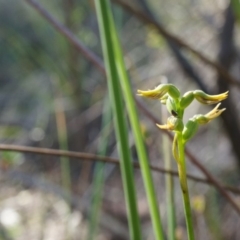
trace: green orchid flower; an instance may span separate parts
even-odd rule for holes
[[[189,120],[186,124],[183,130],[183,138],[185,142],[189,140],[189,139],[193,137],[197,130],[199,125],[202,124],[206,124],[212,120],[218,117],[222,112],[226,110],[225,108],[221,109],[218,109],[221,103],[219,103],[215,108],[208,113],[204,115],[200,114],[198,114],[189,119]]]
[[[198,101],[203,104],[207,104],[207,105],[219,103],[220,102],[228,97],[228,91],[224,93],[216,95],[209,95],[204,92],[200,90],[190,91],[186,92],[181,98],[180,91],[172,84],[159,84],[155,89],[143,91],[144,90],[138,90],[138,95],[144,97],[153,99],[160,100],[162,104],[166,105],[168,111],[172,116],[167,120],[167,124],[163,125],[156,124],[159,128],[176,132],[181,132],[183,131],[186,141],[190,139],[195,134],[199,124],[205,124],[217,117],[226,109],[218,109],[219,104],[211,111],[205,115],[196,115],[187,122],[185,127],[182,120],[183,118],[184,110],[191,104],[194,99]]]
[[[160,100],[162,104],[166,105],[168,111],[171,115],[167,120],[167,124],[162,125],[156,124],[160,129],[168,130],[174,132],[175,134],[173,142],[172,151],[174,157],[178,165],[178,171],[180,183],[182,191],[185,213],[186,222],[188,233],[188,240],[194,240],[194,231],[192,222],[192,218],[189,194],[188,195],[188,190],[186,174],[185,152],[184,150],[186,142],[190,140],[194,136],[198,129],[199,125],[206,124],[220,115],[227,109],[224,108],[219,110],[220,102],[224,100],[228,97],[228,91],[224,93],[216,95],[209,95],[204,92],[200,90],[190,91],[187,92],[181,97],[180,91],[172,84],[161,84],[154,89],[145,91],[138,90],[138,95],[144,97],[153,99]],[[183,117],[185,109],[191,104],[194,99],[203,104],[207,104],[207,105],[219,103],[215,108],[208,113],[204,115],[200,114],[195,115],[186,122],[185,126],[183,122]]]

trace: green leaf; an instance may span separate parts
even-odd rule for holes
[[[136,240],[140,240],[142,239],[140,227],[140,221],[137,209],[136,194],[135,186],[134,181],[133,168],[131,156],[129,148],[128,139],[128,131],[125,117],[124,116],[122,96],[120,89],[119,81],[119,77],[116,66],[115,62],[116,58],[113,48],[114,48],[112,37],[111,21],[111,12],[109,2],[105,0],[95,0],[98,20],[100,30],[101,40],[106,68],[107,72],[109,94],[113,112],[116,135],[118,144],[118,148],[120,157],[120,165],[122,177],[125,199],[127,207],[129,228],[130,232],[131,239]]]
[[[105,28],[107,36],[104,37],[109,38],[108,42],[104,44],[105,52],[106,50],[112,53],[111,58],[108,56],[106,63],[108,68],[109,64],[116,70],[115,75],[112,81],[117,84],[118,79],[121,85],[124,98],[126,104],[131,126],[134,135],[136,147],[140,163],[144,184],[146,191],[151,216],[156,240],[160,240],[164,239],[163,231],[159,212],[158,203],[148,162],[148,158],[143,140],[137,112],[136,108],[135,103],[131,89],[130,83],[123,60],[123,56],[119,40],[111,11],[110,5],[108,0],[95,0],[97,8],[97,12],[99,13],[99,9],[101,6],[102,13],[100,21],[104,21],[103,25]],[[101,33],[103,30],[101,28]]]

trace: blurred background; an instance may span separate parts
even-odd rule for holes
[[[65,30],[76,39],[102,60],[102,51],[94,5],[94,1],[68,0],[7,0],[0,0],[0,143],[92,153],[118,158],[107,89],[106,78],[99,68],[98,63],[89,60],[85,53],[79,51],[78,45],[64,36]],[[129,1],[114,0],[112,6],[115,19],[125,56],[125,62],[129,73],[134,94],[140,89],[151,89],[166,80],[161,76],[166,76],[169,83],[175,84],[183,93],[190,90],[200,89],[214,94],[230,90],[230,97],[221,104],[228,109],[220,117],[209,124],[201,127],[196,135],[188,144],[189,151],[204,167],[222,183],[235,187],[240,187],[240,127],[239,123],[240,111],[239,24],[240,8],[238,1],[212,0],[190,0],[170,1],[139,0]],[[127,219],[119,167],[113,164],[81,159],[20,152],[0,151],[0,239],[70,239],[123,240],[128,239]],[[240,239],[240,217],[229,202],[213,186],[189,180],[189,185],[193,209],[196,240],[235,240]],[[153,116],[161,122],[166,122],[166,112],[159,102],[137,98],[153,115],[149,116],[144,109],[139,109],[140,120],[151,165],[164,168],[163,151],[170,152],[171,143],[166,141],[165,134],[157,130]],[[139,211],[145,239],[154,239],[140,170],[135,169],[135,181],[137,188]],[[177,178],[175,178],[175,197],[177,216],[177,239],[186,239],[186,233],[181,194]],[[164,226],[166,226],[165,175],[155,171],[153,175],[157,192]],[[186,120],[196,114],[200,113],[204,114],[211,110],[212,106],[203,106],[194,101],[186,112]],[[203,179],[203,173],[188,160],[188,172]],[[131,130],[129,136],[134,160],[138,162]],[[235,192],[228,192],[240,208],[240,194]],[[48,17],[53,18],[52,24],[38,12],[41,6]],[[56,29],[56,23],[67,28]],[[177,168],[173,160],[173,169]]]

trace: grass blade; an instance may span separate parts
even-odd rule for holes
[[[144,144],[140,127],[134,99],[132,93],[129,79],[127,74],[119,41],[113,18],[111,11],[110,5],[108,0],[96,1],[95,2],[102,7],[103,12],[105,20],[105,26],[108,30],[109,38],[109,44],[105,47],[113,52],[112,65],[114,65],[117,77],[120,81],[123,92],[124,97],[127,107],[128,113],[136,144],[136,147],[141,167],[143,177],[144,185],[146,190],[153,226],[155,237],[158,240],[164,239],[163,231],[160,217],[157,199],[149,166],[148,159]]]
[[[102,196],[103,189],[104,183],[104,169],[105,163],[99,162],[97,162],[95,167],[94,176],[93,186],[92,199],[92,204],[90,214],[88,236],[88,240],[94,240],[96,236],[97,232],[97,227],[99,220]],[[111,111],[109,99],[110,98],[106,97],[104,103],[103,113],[102,126],[102,132],[101,137],[99,143],[99,148],[98,152],[99,154],[104,156],[106,153],[108,142],[109,129],[111,126]]]
[[[63,150],[68,150],[68,140],[67,131],[66,118],[65,116],[63,104],[60,99],[61,99],[61,94],[59,86],[58,79],[52,79],[52,81],[51,82],[55,92],[54,106],[56,119],[57,131],[59,144],[59,148]],[[70,167],[69,158],[65,156],[61,156],[60,159],[61,174],[62,184],[66,192],[66,199],[68,199],[71,193],[71,178]]]
[[[124,116],[122,96],[120,91],[119,78],[116,67],[115,62],[115,58],[111,34],[112,34],[111,29],[109,25],[109,18],[110,10],[109,3],[104,0],[95,0],[98,20],[100,31],[102,45],[107,72],[109,94],[112,105],[116,135],[118,143],[118,147],[120,156],[120,165],[122,177],[125,199],[127,207],[128,217],[128,221],[131,239],[136,240],[141,240],[142,238],[140,228],[140,222],[138,212],[137,210],[136,193],[133,174],[133,169],[131,156],[129,148],[127,131],[127,127],[126,120]]]

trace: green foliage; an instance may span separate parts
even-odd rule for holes
[[[199,114],[190,119],[184,127],[183,121],[183,117],[184,111],[194,99],[204,104],[214,104],[219,102],[227,98],[228,92],[222,94],[216,95],[209,95],[200,90],[192,91],[185,93],[182,98],[178,89],[174,85],[170,84],[161,84],[153,90],[144,91],[138,90],[138,93],[142,96],[150,98],[162,100],[163,96],[166,102],[167,108],[170,114],[173,114],[168,119],[167,124],[163,125],[156,125],[160,128],[170,130],[175,132],[172,151],[178,165],[178,170],[184,205],[186,223],[188,232],[188,240],[195,240],[194,232],[190,202],[186,173],[185,151],[184,150],[186,142],[192,138],[196,132],[199,124],[205,124],[217,117],[222,113],[225,109],[218,110],[219,104],[211,111],[207,114],[203,115]]]
[[[10,0],[6,1],[2,0],[0,11],[1,29],[0,68],[1,72],[0,95],[1,124],[0,133],[3,142],[46,147],[56,147],[60,141],[60,148],[81,151],[97,151],[96,147],[99,131],[99,120],[102,114],[98,110],[106,94],[105,79],[83,55],[78,53],[74,47],[33,9],[27,5],[25,1]],[[126,52],[127,66],[135,80],[138,74],[141,80],[156,76],[165,71],[162,66],[170,60],[171,66],[176,75],[180,75],[172,63],[172,57],[166,47],[165,38],[151,25],[143,25],[123,9],[112,6],[115,24],[108,4],[103,18],[107,19],[104,25],[108,27],[108,34],[110,41],[104,46],[112,51],[112,55],[107,59],[113,70],[112,81],[115,86],[115,92],[112,91],[110,104],[117,95],[117,102],[115,111],[113,115],[118,117],[123,123],[117,131],[123,138],[118,137],[116,142],[124,141],[121,159],[128,160],[128,163],[121,163],[121,168],[128,208],[133,217],[129,216],[131,231],[141,231],[138,217],[132,170],[131,166],[132,162],[129,151],[128,136],[132,137],[126,119],[125,104],[127,108],[138,151],[137,156],[140,162],[156,239],[162,239],[163,234],[159,215],[158,202],[153,185],[151,173],[148,166],[149,160],[147,156],[132,95],[126,68],[123,63],[122,52],[114,24],[124,30],[123,45]],[[165,125],[158,127],[171,130],[176,133],[173,146],[173,154],[178,163],[182,180],[181,184],[186,191],[186,182],[184,182],[185,166],[183,149],[185,145],[196,133],[201,124],[205,124],[223,112],[217,108],[206,115],[198,114],[192,117],[184,125],[182,120],[185,109],[191,104],[194,99],[205,104],[212,104],[218,102],[218,97],[212,97],[200,91],[190,91],[181,96],[179,90],[171,84],[157,86],[151,96],[165,104],[171,116]],[[51,15],[58,20],[88,47],[100,57],[102,53],[97,29],[93,2],[84,1],[66,0],[60,2],[56,0],[51,1],[43,0],[42,4]],[[37,165],[38,169],[45,171],[45,165],[54,171],[51,176],[45,175],[47,179],[65,181],[65,187],[70,189],[70,167],[67,158],[61,157],[62,169],[62,177],[55,166],[56,161],[50,161],[50,156],[42,157],[29,154],[15,154],[3,151],[1,155],[2,159],[2,170],[13,168],[21,164],[20,172],[31,162],[30,170]],[[92,238],[96,236],[97,223],[104,221],[104,217],[100,218],[101,197],[103,184],[103,165],[99,163],[94,174],[95,200],[89,202],[92,213],[89,230]],[[188,16],[185,29],[180,29],[178,24],[182,24],[186,14],[182,15],[180,21],[181,9],[171,9],[173,4],[167,2],[160,5],[154,3],[154,10],[164,13],[163,26],[167,23],[169,29],[174,29],[176,34],[186,34],[183,30],[193,31]],[[56,126],[54,119],[54,110],[52,102],[52,87],[49,83],[52,78],[59,78],[59,89],[62,94],[62,110],[66,115],[66,124],[65,129]],[[76,174],[86,188],[82,192],[90,190],[78,172],[84,162],[74,160],[71,165],[73,184],[76,183]],[[239,1],[232,0],[232,5],[238,19],[239,17]],[[223,233],[218,231],[222,223],[215,219],[218,226],[215,231],[219,237]],[[113,144],[105,141],[114,139],[112,135],[104,141],[100,140],[100,144]],[[196,13],[197,19],[192,25],[197,29],[199,25],[199,17]],[[47,228],[48,216],[42,220],[44,224],[42,228]],[[68,3],[74,3],[71,9],[66,8]],[[178,2],[177,8],[182,8],[182,2]],[[223,11],[218,5],[214,11]],[[135,81],[131,83],[134,87],[140,83]],[[40,173],[33,170],[34,178]],[[140,233],[136,233],[135,238],[141,238]],[[147,141],[155,138],[152,133]],[[173,200],[169,193],[168,198],[173,204]],[[166,10],[166,4],[171,5],[170,9]],[[104,152],[104,146],[100,147],[99,151]],[[74,186],[74,190],[79,191],[79,186]],[[183,54],[188,56],[189,52],[184,50]],[[155,153],[159,148],[150,151]],[[174,238],[173,230],[171,230],[172,238]],[[173,220],[170,224],[175,227]],[[154,48],[150,49],[145,46]]]
[[[119,80],[120,76],[119,76],[115,62],[117,58],[114,51],[114,44],[112,36],[116,32],[112,32],[113,24],[113,20],[111,14],[111,10],[108,1],[104,0],[103,1],[95,0],[99,26],[101,35],[101,39],[106,67],[107,71],[108,85],[109,94],[112,105],[114,120],[115,130],[118,143],[118,148],[120,156],[120,165],[122,177],[124,191],[127,208],[128,216],[128,220],[131,239],[136,240],[142,239],[141,234],[140,222],[137,209],[136,194],[135,186],[134,182],[132,162],[131,155],[129,148],[128,140],[126,119],[124,117],[122,97],[122,94],[120,90]]]
[[[121,94],[118,87],[118,80],[120,83],[126,104],[131,125],[135,139],[137,151],[141,167],[143,178],[148,200],[155,236],[157,240],[164,239],[160,218],[157,199],[154,188],[145,148],[134,101],[131,90],[131,87],[123,60],[122,52],[115,27],[114,22],[109,3],[107,0],[101,1],[96,0],[98,19],[100,26],[103,49],[105,53],[104,57],[108,72],[108,80],[110,96],[114,106],[115,116],[122,115],[120,112],[121,105],[116,103],[117,94]],[[129,223],[131,235],[131,239],[140,239],[139,220],[131,216],[130,211],[135,209],[128,209],[129,217]],[[125,176],[123,167],[122,169],[122,175],[124,184],[132,184],[133,179],[124,180]],[[126,199],[128,207],[133,199]],[[121,146],[123,139],[118,138]],[[127,160],[121,158],[121,162],[125,162]],[[120,152],[128,150],[122,148]],[[125,190],[126,198],[127,196],[127,190]],[[126,128],[122,131],[126,132]],[[118,128],[117,122],[115,125]]]

